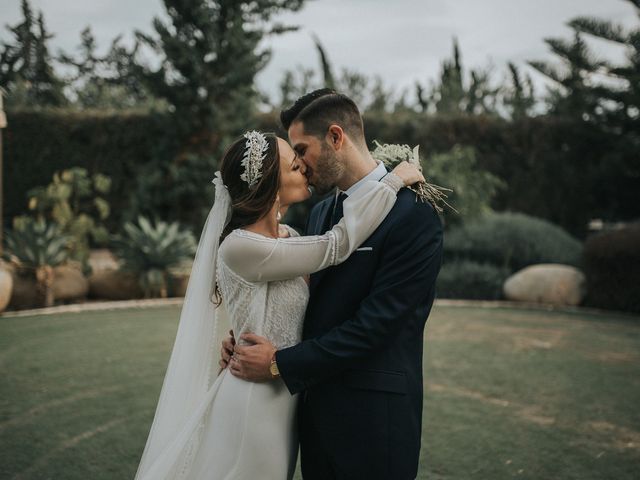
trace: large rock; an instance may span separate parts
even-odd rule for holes
[[[13,270],[12,273],[13,285],[13,289],[9,305],[13,309],[17,310],[35,308],[42,306],[42,299],[38,292],[35,277],[32,275],[25,275],[19,274]]]
[[[143,297],[143,293],[134,274],[117,270],[95,270],[89,278],[89,293],[90,297],[94,298],[116,300],[121,300],[139,298]]]
[[[169,269],[169,295],[172,297],[185,297],[192,267],[192,261],[186,261],[179,265],[173,268]]]
[[[584,298],[586,287],[586,277],[579,269],[571,266],[558,264],[539,264],[524,268],[508,278],[503,287],[504,296],[509,300],[557,305],[568,305],[572,306],[579,305]]]
[[[82,298],[86,297],[89,291],[89,283],[80,270],[79,266],[67,265],[62,265],[53,268],[54,276],[53,285],[52,285],[54,301],[65,301]],[[10,302],[10,307],[17,310],[23,309],[38,308],[43,306],[43,297],[39,294],[36,280],[33,274],[28,274],[18,273],[15,269],[11,269],[13,284],[13,290]]]
[[[118,259],[109,249],[95,249],[90,252],[89,262],[92,272],[89,278],[89,296],[92,298],[112,300],[124,300],[129,299],[140,298],[144,295],[139,285],[137,277],[132,273],[119,270],[120,266]]]
[[[106,249],[94,249],[90,251],[89,259],[88,261],[92,271],[109,270],[118,270],[120,266],[117,258],[110,250]]]
[[[172,297],[185,297],[187,288],[190,276],[189,274],[178,274],[170,276],[172,277],[169,280],[169,295]]]
[[[80,269],[69,265],[63,265],[54,268],[53,294],[55,300],[68,300],[82,298],[86,297],[89,291],[89,282]]]
[[[6,269],[4,265],[0,260],[0,312],[4,311],[9,304],[12,295],[13,287],[13,280],[11,271],[7,267]]]

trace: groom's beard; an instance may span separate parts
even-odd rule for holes
[[[322,195],[327,194],[335,188],[337,180],[343,174],[343,167],[339,161],[335,152],[330,147],[323,144],[321,150],[317,163],[317,167],[315,171],[315,182],[313,185],[317,194]]]

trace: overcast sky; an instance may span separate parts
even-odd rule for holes
[[[320,38],[336,71],[346,67],[371,76],[377,75],[398,90],[412,86],[416,80],[424,81],[436,78],[442,60],[450,56],[453,36],[459,38],[464,64],[468,67],[492,67],[496,77],[506,76],[506,65],[509,60],[523,65],[527,59],[552,59],[542,39],[551,36],[569,37],[571,31],[564,24],[577,15],[591,15],[617,21],[627,25],[637,25],[638,19],[628,1],[620,0],[310,0],[300,12],[283,16],[283,21],[301,26],[301,30],[270,39],[267,44],[273,49],[272,61],[258,77],[259,87],[275,97],[284,70],[299,65],[317,68],[318,61],[311,37],[312,32]],[[161,0],[30,0],[34,9],[43,11],[48,28],[55,36],[51,42],[53,52],[61,48],[70,53],[79,43],[79,33],[89,24],[92,28],[102,53],[114,38],[121,33],[130,42],[134,28],[151,33],[151,21],[154,16],[163,16],[163,6]],[[20,0],[0,0],[0,21],[1,25],[14,24],[20,17]],[[621,58],[622,52],[619,48],[601,42],[594,45],[597,52],[615,58]],[[8,33],[4,27],[0,33],[0,39],[8,39]],[[534,80],[539,83],[542,79],[534,73]]]

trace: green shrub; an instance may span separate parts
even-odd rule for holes
[[[123,234],[114,238],[114,248],[116,253],[123,261],[125,270],[130,271],[138,275],[140,285],[145,293],[145,297],[152,297],[157,296],[164,297],[168,296],[169,270],[192,258],[196,250],[196,243],[193,235],[190,231],[183,228],[176,222],[172,223],[157,221],[153,225],[146,217],[138,217],[138,224],[127,222],[124,226]]]
[[[111,187],[110,177],[100,174],[89,175],[86,169],[78,167],[74,167],[67,170],[54,173],[52,182],[48,185],[34,188],[27,192],[29,209],[39,218],[43,218],[54,222],[60,227],[61,231],[69,240],[67,247],[71,258],[81,263],[85,274],[90,273],[89,261],[90,239],[96,245],[104,245],[108,240],[108,232],[103,223],[110,214],[110,206],[105,198]],[[27,217],[16,217],[16,222]]]
[[[445,241],[445,256],[453,260],[469,260],[480,263],[488,263],[514,272],[529,265],[540,263],[558,263],[579,266],[582,247],[580,242],[559,227],[546,221],[518,213],[494,213],[452,229],[447,233]]]
[[[492,211],[491,204],[498,192],[507,186],[496,176],[480,168],[477,163],[477,151],[472,147],[456,145],[449,151],[432,155],[422,162],[423,171],[428,181],[450,188],[452,192],[448,193],[447,201],[457,212],[453,212],[445,208],[444,213],[445,222],[449,225],[456,224],[482,216]]]
[[[17,267],[19,274],[31,276],[37,281],[38,296],[42,305],[46,307],[54,304],[53,287],[54,274],[53,268],[66,262],[68,258],[67,244],[69,240],[55,223],[48,223],[43,219],[36,220],[28,218],[15,219],[13,229],[5,232],[6,251],[3,255]]]
[[[628,154],[620,150],[620,140],[615,134],[605,134],[586,123],[546,116],[509,122],[498,118],[482,116],[433,116],[413,113],[375,114],[365,114],[366,135],[370,146],[373,140],[419,146],[426,159],[425,172],[428,178],[452,187],[455,191],[452,200],[463,212],[475,213],[472,197],[488,191],[483,187],[469,193],[457,177],[475,168],[501,179],[506,184],[491,200],[491,209],[518,211],[549,220],[582,238],[589,219],[621,220],[640,217],[640,189],[636,188],[637,178],[633,169],[628,168]],[[3,205],[5,219],[25,213],[24,193],[34,186],[46,184],[54,172],[76,166],[84,167],[92,174],[99,172],[111,177],[113,184],[107,200],[112,207],[112,214],[107,220],[107,227],[113,229],[138,215],[155,216],[188,224],[195,230],[200,228],[213,199],[210,190],[187,184],[193,177],[207,186],[221,153],[219,147],[228,145],[228,139],[214,139],[215,148],[204,149],[189,157],[190,140],[186,142],[175,133],[174,119],[168,114],[133,112],[106,113],[53,111],[46,112],[8,111],[8,128],[3,131],[4,168],[5,196]],[[285,137],[275,111],[243,121],[259,130],[274,131]],[[438,166],[439,154],[450,152],[455,145],[474,147],[475,159],[468,154],[455,164]],[[472,201],[461,203],[459,194]]]
[[[437,293],[439,298],[496,300],[502,298],[502,287],[504,282],[509,274],[508,270],[491,265],[465,260],[445,263],[442,267],[437,282]]]
[[[587,280],[587,293],[586,304],[594,307],[619,310],[640,313],[640,225],[636,224],[624,229],[602,233],[589,237],[585,243],[583,263]]]
[[[448,152],[455,144],[475,147],[478,168],[498,177],[506,183],[507,188],[499,189],[490,206],[497,211],[517,211],[548,220],[582,239],[587,232],[587,225],[590,219],[621,220],[640,217],[640,190],[637,186],[637,156],[630,153],[631,149],[621,146],[621,136],[615,132],[606,132],[591,123],[553,116],[540,116],[509,121],[489,116],[463,115],[383,114],[371,113],[364,116],[365,132],[369,141],[391,142],[413,145],[420,144],[422,154],[429,158],[435,153]]]
[[[74,111],[56,110],[52,111],[7,111],[8,127],[3,131],[4,167],[4,183],[12,188],[5,188],[3,202],[5,219],[28,213],[24,197],[26,192],[35,187],[49,184],[55,172],[76,167],[85,168],[90,176],[100,173],[112,179],[111,189],[104,196],[111,207],[111,214],[105,221],[108,230],[113,231],[125,221],[136,217],[124,218],[131,210],[131,197],[137,193],[141,177],[147,175],[155,167],[170,166],[176,157],[179,147],[170,116],[163,114],[131,111],[127,112]],[[163,177],[157,181],[164,183],[156,189],[164,189],[165,199],[172,195],[172,179]],[[155,214],[170,217],[154,205],[150,205]],[[174,201],[176,210],[182,208],[188,210],[189,206]]]

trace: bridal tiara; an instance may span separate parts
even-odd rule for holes
[[[243,137],[247,138],[244,156],[241,162],[245,169],[240,178],[248,183],[250,189],[255,186],[262,175],[262,171],[263,161],[266,157],[269,146],[265,135],[257,131],[253,130],[245,133]]]

